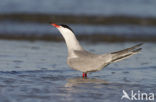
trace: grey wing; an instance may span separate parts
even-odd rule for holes
[[[140,51],[141,51],[142,48],[139,47],[144,43],[139,43],[141,44],[138,44],[129,48],[119,51],[111,53],[112,55],[112,62],[116,62],[124,59],[138,53]]]
[[[124,53],[135,50],[137,48],[141,46],[142,45],[144,44],[142,43],[140,43],[136,45],[126,49],[114,52],[111,53],[114,54],[118,53],[119,54],[120,53]]]
[[[75,50],[72,52],[75,52],[73,53],[79,57],[83,57],[94,58],[100,56],[96,54],[94,54],[92,53],[84,50],[82,51]]]
[[[91,52],[83,51],[84,52],[79,51],[75,51],[75,54],[79,57],[75,58],[69,58],[68,61],[69,66],[76,70],[78,70],[84,72],[92,72],[102,69],[106,64],[105,62],[106,58],[100,55],[89,53]]]

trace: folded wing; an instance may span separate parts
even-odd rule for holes
[[[143,45],[143,43],[139,43],[141,44],[138,44],[132,47],[122,50],[115,52],[110,53],[112,54],[112,62],[116,62],[124,59],[138,53],[140,50],[141,52],[142,47],[141,49],[140,46]]]

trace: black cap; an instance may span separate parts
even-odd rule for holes
[[[70,29],[73,33],[73,30],[68,26],[64,24],[59,25],[65,28],[66,28]]]

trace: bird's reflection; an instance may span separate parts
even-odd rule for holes
[[[87,78],[77,77],[75,78],[71,78],[67,79],[67,84],[66,82],[65,87],[69,87],[76,86],[87,83],[92,84],[109,84],[109,82],[101,79],[91,78]]]

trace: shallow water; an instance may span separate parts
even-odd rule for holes
[[[120,35],[129,37],[140,36],[140,35],[145,36],[155,36],[156,32],[156,27],[154,26],[141,26],[126,24],[128,25],[120,25],[122,24],[114,25],[98,25],[100,26],[94,25],[87,25],[73,24],[69,24],[69,25],[77,35],[93,35],[98,34],[105,35],[103,34],[116,35]],[[38,36],[42,36],[46,34],[55,35],[55,36],[58,35],[58,30],[50,25],[50,24],[29,23],[25,23],[11,22],[6,21],[8,22],[3,21],[5,22],[0,22],[0,34],[9,34],[13,36],[17,35]]]
[[[142,52],[127,59],[123,61],[109,65],[106,68],[99,72],[92,73],[88,75],[88,79],[82,79],[81,76],[82,73],[73,70],[68,67],[66,63],[66,57],[67,55],[66,46],[63,41],[58,43],[54,42],[44,42],[38,41],[34,42],[24,41],[16,41],[0,40],[0,98],[0,102],[62,102],[110,102],[128,102],[128,99],[121,100],[122,90],[126,90],[128,93],[132,90],[136,91],[140,90],[142,92],[151,92],[156,93],[156,79],[155,81],[156,75],[156,53],[155,55],[156,50],[155,43],[144,43]],[[137,43],[98,43],[94,44],[82,42],[82,44],[86,49],[95,53],[103,53],[108,52],[115,51],[132,46]]]
[[[156,8],[156,1],[154,0],[116,0],[118,1],[110,0],[97,0],[99,1],[91,0],[70,0],[66,1],[60,0],[61,1],[55,0],[45,0],[47,1],[39,0],[0,0],[0,38],[7,39],[19,39],[22,37],[23,39],[29,36],[31,39],[42,39],[37,37],[42,37],[42,38],[46,35],[57,36],[58,32],[57,29],[51,27],[50,22],[61,24],[66,24],[70,26],[74,31],[78,35],[87,35],[91,36],[90,39],[92,39],[94,34],[108,36],[108,40],[111,35],[112,40],[122,35],[124,40],[128,38],[129,41],[156,41],[155,37],[156,31],[156,18],[155,20],[156,14],[155,10]],[[121,41],[121,39],[117,39],[117,41]],[[43,40],[48,40],[44,38]],[[53,40],[55,39],[50,39]]]
[[[36,13],[51,14],[49,13],[58,14],[64,14],[83,15],[107,15],[105,16],[114,15],[127,15],[145,17],[156,17],[156,11],[155,13],[156,5],[156,1],[154,0],[116,0],[118,1],[110,0],[97,0],[99,1],[91,0],[78,0],[80,1],[74,0],[70,0],[66,1],[62,0],[45,0],[47,1],[39,0],[4,0],[0,0],[0,12],[1,14],[14,13]]]

